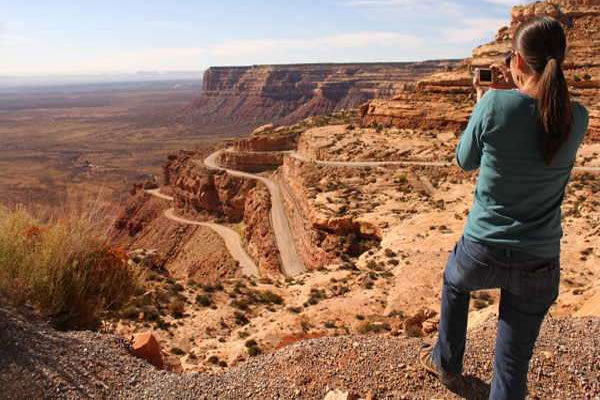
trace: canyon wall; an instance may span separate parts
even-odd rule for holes
[[[145,193],[141,185],[135,185],[131,192],[109,235],[112,244],[126,250],[134,262],[145,269],[157,272],[168,271],[169,275],[178,279],[193,279],[200,283],[211,284],[220,280],[240,276],[239,269],[219,236],[208,228],[179,224],[164,217],[163,211],[170,206],[168,202]]]
[[[493,42],[478,47],[472,52],[472,57],[463,61],[452,71],[435,73],[420,80],[414,88],[407,88],[392,99],[377,99],[362,107],[361,112],[363,125],[379,124],[396,126],[402,128],[425,129],[434,129],[458,131],[464,128],[474,104],[475,97],[472,85],[472,74],[475,67],[486,67],[495,62],[503,62],[505,56],[512,47],[511,43],[514,32],[520,23],[534,16],[547,15],[557,18],[564,23],[569,43],[568,55],[564,67],[573,97],[587,106],[590,113],[590,130],[587,141],[600,141],[600,55],[600,0],[554,0],[513,7],[510,26],[501,27]]]
[[[435,60],[412,63],[317,64],[275,65],[263,65],[236,67],[211,67],[204,73],[202,94],[186,111],[186,116],[193,124],[205,126],[210,125],[221,126],[227,123],[250,124],[254,126],[269,122],[290,124],[309,116],[327,114],[338,110],[353,108],[373,98],[389,98],[402,90],[404,86],[436,71],[451,69],[456,65],[456,60]]]
[[[305,162],[292,157],[285,157],[283,165],[278,172],[284,201],[290,218],[290,225],[299,253],[308,269],[312,270],[327,266],[332,263],[345,261],[350,257],[356,257],[373,247],[377,247],[381,239],[381,232],[378,227],[344,210],[334,215],[316,207],[313,201],[318,192],[318,187],[323,180],[324,176],[330,177],[327,184],[335,186],[339,184],[334,179],[344,176],[353,176],[361,173],[356,169],[348,168],[322,167],[310,162]]]
[[[263,184],[255,180],[236,177],[222,171],[212,171],[202,165],[203,155],[193,152],[182,151],[171,156],[164,168],[164,183],[173,196],[177,214],[186,215],[195,220],[223,221],[234,224],[243,223],[241,235],[250,256],[255,260],[262,275],[275,275],[280,273],[281,265],[276,240],[270,222],[271,203],[268,190]],[[258,159],[247,157],[248,153],[224,153],[231,155],[233,161],[223,156],[224,161],[239,162],[251,169],[249,165],[259,168],[262,154],[254,154]],[[271,162],[269,158],[266,162]]]

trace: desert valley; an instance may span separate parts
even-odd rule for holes
[[[0,394],[0,398],[45,398],[358,399],[488,398],[499,291],[474,292],[470,303],[469,340],[465,370],[471,388],[465,393],[451,393],[417,366],[419,344],[432,341],[438,330],[441,279],[446,260],[463,231],[478,173],[463,172],[454,162],[457,143],[475,103],[471,71],[502,59],[509,49],[515,26],[534,15],[550,15],[568,23],[569,54],[564,68],[572,95],[590,111],[590,127],[578,157],[564,203],[560,296],[547,318],[531,364],[529,399],[596,399],[600,394],[600,16],[599,0],[556,0],[512,7],[511,26],[499,27],[495,40],[474,49],[471,58],[405,63],[263,65],[243,67],[212,67],[204,73],[201,92],[193,81],[121,89],[49,94],[0,94],[0,166],[0,201],[9,207],[20,202],[43,208],[102,201],[107,242],[139,276],[137,286],[118,309],[107,309],[96,332],[55,330],[29,306],[22,312],[0,302],[0,361]]]

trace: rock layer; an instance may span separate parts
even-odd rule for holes
[[[455,60],[436,60],[412,63],[323,64],[267,65],[232,67],[211,67],[205,73],[203,80],[203,93],[187,110],[187,117],[196,124],[222,125],[228,122],[252,123],[256,126],[268,122],[277,122],[292,123],[312,115],[327,114],[337,110],[353,108],[373,98],[388,98],[401,91],[404,85],[441,69],[450,68],[455,64]]]
[[[177,155],[169,157],[169,163],[164,167],[165,181],[172,189],[176,209],[184,213],[190,213],[195,215],[209,213],[224,217],[230,222],[239,222],[243,219],[244,207],[248,191],[256,185],[254,181],[236,177],[222,172],[209,170],[192,161],[200,155],[192,152],[181,152]]]
[[[276,276],[280,274],[281,268],[281,262],[275,236],[272,228],[269,222],[271,205],[270,195],[268,189],[262,183],[258,183],[249,193],[245,205],[244,220],[244,238],[247,244],[248,251],[257,262],[260,272],[263,274]]]
[[[280,171],[283,196],[291,219],[290,221],[297,247],[308,269],[317,269],[332,263],[339,262],[350,255],[355,257],[361,254],[364,249],[369,247],[368,242],[378,243],[381,239],[381,234],[378,228],[365,221],[356,218],[350,214],[341,213],[336,217],[331,218],[326,216],[314,207],[310,200],[312,187],[316,182],[322,179],[323,173],[317,166],[311,163],[307,163],[292,157],[285,157],[283,166]]]
[[[236,177],[225,172],[210,170],[195,162],[204,158],[200,154],[191,152],[182,152],[169,157],[169,161],[165,168],[165,180],[173,194],[175,206],[179,214],[186,214],[197,220],[213,217],[222,218],[231,223],[244,223],[243,234],[247,249],[258,265],[260,273],[270,275],[281,271],[281,263],[274,234],[270,221],[271,203],[267,188],[255,180]],[[265,170],[268,165],[278,166],[282,161],[282,155],[263,153],[234,153],[225,152],[225,157],[219,161],[226,166],[245,171]]]
[[[569,43],[569,49],[564,68],[573,97],[587,106],[590,112],[590,130],[587,141],[598,141],[600,137],[600,105],[598,98],[600,91],[600,7],[600,0],[554,0],[513,7],[510,26],[500,28],[493,42],[478,47],[472,52],[472,57],[463,61],[452,71],[435,73],[419,81],[416,86],[407,88],[391,100],[381,99],[374,100],[362,108],[362,121],[364,125],[377,124],[392,125],[403,128],[437,129],[455,131],[461,130],[465,126],[474,103],[474,95],[472,87],[472,71],[478,67],[486,67],[495,62],[503,62],[504,57],[511,48],[513,34],[520,23],[535,16],[547,15],[560,19],[565,25]]]

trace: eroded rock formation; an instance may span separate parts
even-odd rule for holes
[[[244,240],[246,241],[248,250],[251,255],[257,262],[259,269],[262,273],[267,275],[278,276],[281,270],[281,262],[275,236],[270,224],[270,219],[271,201],[269,191],[262,183],[258,183],[249,193],[245,205],[245,209],[243,222],[245,227],[244,232]]]
[[[268,65],[235,67],[211,67],[205,73],[203,80],[203,93],[187,110],[187,116],[193,123],[205,125],[222,125],[227,122],[251,123],[255,126],[269,122],[292,123],[312,115],[327,114],[337,110],[353,108],[373,98],[388,98],[399,92],[404,85],[442,69],[452,68],[457,61],[451,60],[410,63],[325,64]]]
[[[235,152],[223,151],[219,159],[219,164],[224,167],[231,169],[249,172],[260,172],[272,169],[275,169],[283,164],[283,153],[269,152],[248,152],[244,151],[240,152]]]
[[[344,208],[340,208],[336,216],[332,216],[316,208],[311,200],[315,195],[315,188],[323,178],[324,172],[321,168],[311,163],[304,162],[291,157],[286,157],[280,172],[283,196],[290,216],[290,224],[293,231],[297,246],[307,268],[316,269],[335,262],[339,262],[349,256],[357,257],[369,248],[378,244],[381,238],[381,232],[377,227],[351,213],[347,213]],[[344,173],[352,174],[357,171],[348,170]],[[331,171],[332,175],[340,171]],[[332,180],[331,185],[337,185]]]
[[[230,222],[240,222],[243,217],[245,200],[250,189],[254,187],[256,181],[234,177],[223,172],[209,170],[202,165],[200,155],[192,152],[180,152],[180,154],[169,157],[169,161],[164,169],[164,181],[171,187],[175,203],[175,208],[182,213],[201,214],[209,213],[224,217]]]
[[[280,273],[281,263],[274,234],[270,222],[271,201],[267,188],[255,180],[235,177],[225,172],[209,170],[202,165],[202,154],[190,152],[180,152],[179,154],[170,156],[169,161],[164,169],[166,183],[173,194],[175,206],[178,213],[187,215],[196,220],[223,219],[230,223],[245,223],[242,235],[249,253],[256,262],[261,273],[269,275]],[[271,163],[275,167],[282,162],[282,154],[225,152],[220,161],[222,165],[242,170],[265,170]]]
[[[457,131],[465,126],[474,103],[474,96],[472,86],[472,72],[474,68],[488,66],[494,62],[501,62],[511,47],[512,36],[520,23],[534,16],[549,15],[559,19],[565,23],[569,44],[569,51],[564,67],[572,95],[587,106],[590,112],[590,130],[587,141],[596,141],[600,139],[600,55],[600,0],[554,0],[513,7],[510,26],[501,28],[493,42],[478,47],[472,52],[472,57],[463,61],[452,71],[435,73],[419,81],[415,87],[407,88],[391,100],[381,99],[373,100],[362,108],[362,121],[364,125],[377,124],[392,125],[403,128],[435,129]]]
[[[139,185],[134,188],[121,213],[118,217],[113,230],[110,234],[111,242],[117,246],[129,250],[129,255],[135,263],[149,270],[162,272],[167,270],[169,275],[179,279],[193,278],[202,283],[212,283],[225,278],[239,276],[239,270],[236,266],[235,262],[219,236],[208,228],[179,224],[166,218],[162,213],[171,205],[165,200],[146,194]],[[152,254],[151,259],[146,259],[141,262],[136,262],[140,254]]]

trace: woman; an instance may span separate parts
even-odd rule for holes
[[[500,288],[501,294],[494,366],[495,371],[491,387],[490,399],[524,399],[526,394],[526,380],[533,349],[542,321],[558,295],[560,274],[561,205],[577,152],[587,130],[588,114],[584,107],[570,100],[566,81],[562,69],[566,48],[566,36],[559,22],[546,16],[524,22],[515,32],[512,51],[503,72],[507,83],[514,80],[517,90],[490,90],[478,102],[457,148],[457,163],[465,170],[480,169],[473,203],[464,234],[449,257],[444,274],[439,335],[436,346],[422,349],[420,356],[421,364],[448,386],[460,384],[465,346],[468,309],[471,291]]]

